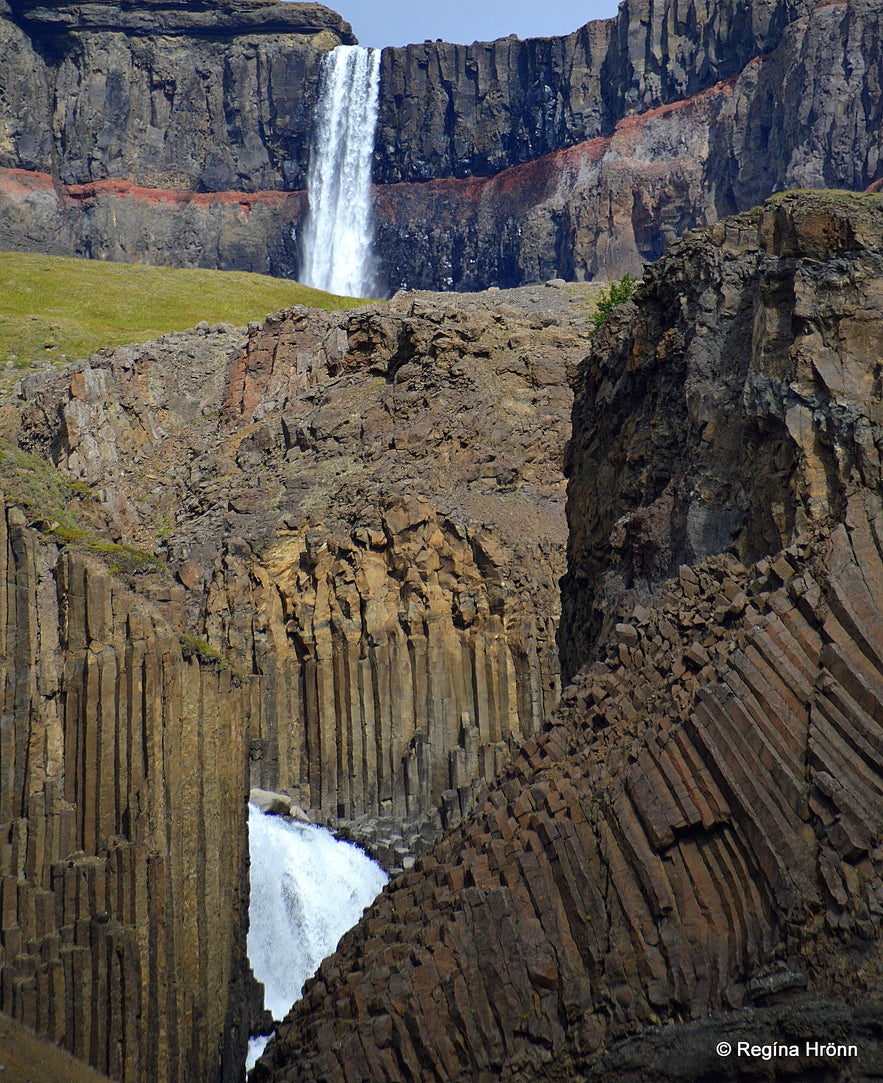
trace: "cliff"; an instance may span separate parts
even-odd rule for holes
[[[429,43],[384,51],[374,168],[378,252],[390,293],[398,287],[470,289],[635,272],[687,229],[759,203],[773,191],[794,187],[866,189],[881,178],[883,28],[876,0],[754,0],[746,6],[723,0],[685,6],[674,0],[628,0],[615,19],[592,23],[563,38],[453,45]],[[290,276],[296,273],[311,120],[321,51],[352,39],[348,25],[319,5],[252,2],[221,7],[93,4],[13,4],[0,20],[0,246],[106,258],[245,269]]]
[[[883,210],[879,198],[843,195],[786,197],[687,237],[650,271],[633,299],[603,329],[579,371],[568,465],[569,550],[561,641],[573,678],[546,730],[528,741],[479,798],[474,813],[389,887],[321,968],[255,1071],[262,1080],[665,1079],[874,1078],[879,1071],[880,988],[883,789],[879,718],[883,715],[883,518],[881,514],[880,294],[883,287]],[[722,1058],[715,1047],[720,1040],[794,1042],[794,1059]],[[821,1033],[857,1045],[849,1061],[805,1049]]]
[[[0,1009],[116,1080],[237,1080],[250,1025],[260,1014],[243,947],[247,918],[247,847],[244,822],[249,694],[220,671],[182,650],[175,592],[157,570],[139,571],[137,593],[88,552],[65,552],[44,532],[29,526],[18,507],[4,506],[0,522],[3,689],[0,790]]]
[[[4,103],[0,121],[0,165],[48,174],[61,186],[113,178],[152,188],[193,191],[285,189],[303,187],[319,58],[323,51],[353,40],[349,25],[322,5],[253,0],[218,5],[155,0],[151,3],[33,3],[17,0],[0,12],[0,94]]]
[[[0,1009],[115,1079],[143,1083],[239,1079],[247,1033],[260,1019],[244,954],[247,888],[246,798],[251,785],[285,791],[303,807],[365,841],[390,869],[405,866],[470,809],[479,780],[492,777],[518,741],[538,731],[560,695],[556,637],[565,534],[563,461],[572,401],[567,379],[586,350],[585,289],[560,285],[473,297],[409,296],[341,315],[293,308],[243,332],[221,324],[169,336],[147,346],[102,351],[87,362],[33,373],[1,407],[0,481],[7,503],[4,533],[2,772],[0,791]]]

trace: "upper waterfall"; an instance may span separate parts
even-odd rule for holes
[[[376,291],[372,254],[371,174],[378,105],[381,51],[354,46],[339,46],[323,57],[308,173],[309,214],[304,230],[300,279],[303,283],[338,295],[369,296]]]

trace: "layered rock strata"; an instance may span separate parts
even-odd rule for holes
[[[193,191],[303,188],[319,59],[324,51],[354,40],[347,22],[319,4],[245,0],[222,6],[168,2],[133,5],[109,2],[46,4],[15,0],[0,9],[0,91],[4,105],[0,120],[0,161],[5,166],[47,172],[60,184],[80,184],[113,178],[148,187]]]
[[[783,199],[688,238],[648,274],[633,303],[617,312],[580,369],[570,456],[570,546],[563,645],[575,676],[547,730],[529,741],[480,798],[476,812],[390,886],[321,969],[256,1070],[259,1080],[656,1079],[876,1078],[883,1004],[867,992],[880,988],[883,807],[880,719],[883,715],[883,512],[881,497],[880,291],[883,287],[883,211],[877,198]],[[722,1035],[754,1042],[795,1038],[795,1061],[721,1060],[714,1048]],[[857,1046],[848,1063],[805,1049],[817,1029]]]
[[[755,0],[746,7],[723,0],[686,8],[675,1],[630,0],[615,17],[562,38],[453,45],[429,43],[384,51],[374,173],[380,266],[388,287],[472,289],[634,272],[688,228],[758,204],[772,191],[798,186],[863,190],[881,179],[883,62],[881,12],[875,0]],[[206,9],[64,5],[14,4],[0,24],[0,246],[104,258],[246,269],[290,276],[296,274],[311,121],[321,51],[350,38],[349,26],[318,6],[267,2],[227,7],[206,27]]]

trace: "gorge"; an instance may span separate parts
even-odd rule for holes
[[[322,65],[359,61],[365,90],[378,81],[371,201],[378,263],[355,279],[415,287],[343,312],[293,306],[245,328],[209,323],[63,365],[9,370],[0,401],[0,1027],[29,1027],[49,1083],[70,1077],[51,1044],[120,1083],[241,1083],[249,1037],[267,1029],[263,994],[249,961],[248,793],[263,788],[368,849],[393,879],[307,986],[253,1071],[256,1083],[799,1080],[869,1083],[881,1075],[883,870],[883,322],[882,10],[874,0],[628,1],[613,18],[561,38],[361,51],[344,21],[320,4],[0,0],[0,247],[295,274],[307,230],[309,154]],[[856,1057],[801,1054],[794,1063],[719,1057],[719,1040],[849,1040]],[[591,332],[597,277],[641,271],[635,295]]]

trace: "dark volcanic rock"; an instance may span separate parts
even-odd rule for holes
[[[634,302],[616,311],[581,369],[570,463],[570,573],[563,586],[574,664],[585,661],[545,732],[530,740],[480,798],[474,814],[394,882],[320,969],[255,1071],[262,1081],[496,1080],[827,1079],[862,1081],[878,1077],[883,1005],[867,996],[883,979],[883,773],[879,721],[883,714],[883,512],[881,501],[880,293],[883,288],[883,211],[879,199],[791,197],[688,238],[650,271]],[[615,570],[647,579],[639,597],[611,582],[605,598],[619,620],[609,635],[582,628],[599,581],[579,578],[604,545]],[[796,1054],[721,1059],[715,1047],[720,1040],[795,1043]],[[834,1043],[856,1043],[856,1055],[807,1050],[818,1032]],[[671,559],[685,561],[668,580]]]
[[[804,193],[775,199],[762,208],[688,236],[674,246],[667,259],[649,269],[632,305],[618,309],[580,374],[579,397],[569,455],[569,571],[563,587],[562,662],[572,675],[590,656],[597,629],[610,624],[623,600],[640,600],[683,565],[732,548],[746,562],[785,546],[792,536],[831,515],[842,515],[846,492],[859,481],[873,491],[880,487],[879,408],[874,399],[881,346],[881,197],[827,197]]]
[[[869,188],[883,171],[883,14],[876,0],[814,4],[806,0],[714,0],[686,6],[674,0],[630,0],[615,19],[594,22],[563,38],[453,45],[429,43],[384,51],[374,171],[378,258],[389,287],[470,289],[635,272],[687,229],[761,202],[773,191],[794,187]],[[297,237],[307,208],[303,192],[320,53],[351,37],[348,26],[321,7],[260,1],[209,8],[199,5],[39,4],[34,1],[0,15],[0,246],[152,262],[241,268],[291,276],[298,266]]]
[[[374,174],[378,182],[421,181],[446,177],[487,176],[579,142],[611,133],[618,120],[692,95],[725,78],[737,75],[749,61],[776,48],[786,25],[813,9],[809,0],[756,0],[748,8],[709,0],[687,6],[653,0],[629,0],[615,19],[593,22],[566,37],[520,40],[515,37],[466,45],[431,43],[384,50],[381,105]]]
[[[111,177],[150,187],[197,191],[283,189],[303,187],[318,65],[323,51],[353,40],[349,25],[322,5],[246,0],[227,5],[83,3],[62,4],[16,3],[10,15],[0,17],[0,48],[11,61],[0,72],[1,125],[0,164],[49,172],[61,184],[79,184]]]
[[[61,471],[24,459],[3,441],[0,479],[15,492],[35,476],[52,494],[30,484],[29,518],[10,505],[0,513],[0,756],[0,1009],[124,1083],[233,1083],[240,1078],[247,1033],[262,1017],[245,953],[247,874],[246,800],[250,787],[275,790],[366,843],[389,868],[402,868],[469,810],[481,780],[493,777],[516,743],[539,730],[560,694],[555,636],[565,537],[563,459],[572,401],[569,381],[586,348],[586,287],[561,285],[474,296],[409,295],[344,314],[293,309],[243,331],[222,325],[169,335],[157,343],[102,351],[87,362],[33,373],[1,411],[3,434]],[[90,519],[66,531],[45,506],[60,491]]]

